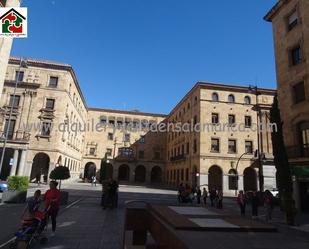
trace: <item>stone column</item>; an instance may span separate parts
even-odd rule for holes
[[[145,183],[147,184],[151,184],[151,168],[150,170],[146,169],[146,174]]]
[[[49,164],[49,168],[47,178],[47,182],[48,184],[50,180],[49,177],[50,173],[55,167],[55,163],[51,162]]]
[[[130,166],[129,164],[130,172],[129,177],[129,181],[130,183],[134,183],[135,177],[135,166]]]
[[[229,191],[229,180],[228,175],[223,175],[223,184],[222,189],[223,187],[223,193],[228,193]]]
[[[23,176],[24,174],[25,169],[26,153],[27,151],[26,150],[22,150],[21,155],[20,162],[19,164],[18,171],[17,175],[19,176]]]
[[[19,150],[17,149],[14,150],[13,161],[13,165],[11,167],[10,172],[10,176],[15,176],[17,167],[19,152]]]
[[[243,175],[239,175],[238,178],[238,190],[244,190],[243,181]]]
[[[203,186],[201,187],[204,188],[204,186],[207,190],[208,184],[208,174],[200,174],[200,185],[205,185]]]

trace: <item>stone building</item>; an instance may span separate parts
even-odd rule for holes
[[[7,38],[0,38],[0,99],[3,87],[5,77],[8,63],[9,58],[11,50],[13,39],[14,38],[10,38],[6,37]],[[3,7],[16,7],[20,6],[20,0],[0,0],[0,8]]]
[[[249,92],[247,87],[232,85],[198,82],[175,107],[167,117],[167,122],[176,124],[178,122],[193,125],[197,124],[197,130],[190,132],[168,132],[167,139],[166,182],[173,186],[183,183],[203,185],[213,188],[222,189],[225,194],[235,194],[235,189],[258,190],[258,172],[257,161],[254,155],[258,145],[257,120],[258,116],[255,108],[257,103],[260,111],[259,123],[268,124],[268,112],[273,100],[275,91],[270,89],[256,89],[258,95]],[[275,188],[275,169],[272,163],[272,147],[270,137],[270,133],[264,128],[259,136],[260,146],[259,150],[263,156],[263,165],[265,189]],[[238,183],[235,179],[238,174]],[[237,160],[241,158],[237,165]]]
[[[309,0],[279,0],[275,6],[270,10],[264,18],[267,21],[272,22],[275,52],[276,68],[278,91],[278,98],[283,124],[284,139],[292,169],[294,186],[294,193],[297,206],[303,210],[309,210]]]
[[[1,175],[2,179],[9,175],[28,175],[33,182],[39,178],[45,182],[50,171],[57,165],[66,165],[70,170],[73,178],[79,177],[90,180],[93,175],[98,175],[102,159],[108,160],[107,175],[124,182],[132,182],[140,184],[159,183],[163,182],[171,186],[177,186],[180,182],[205,185],[223,189],[226,194],[234,194],[236,188],[248,190],[258,189],[258,170],[259,166],[253,152],[258,149],[257,122],[258,112],[260,123],[268,123],[267,116],[275,91],[270,89],[256,89],[255,93],[250,93],[248,87],[199,82],[185,96],[168,115],[150,113],[93,108],[87,106],[74,71],[70,65],[49,61],[28,59],[25,67],[20,67],[20,58],[12,57],[9,62],[0,105],[2,109],[0,124],[1,138],[7,134],[3,131],[9,131]],[[275,172],[272,164],[270,134],[264,129],[259,136],[259,149],[262,158],[265,189],[275,187]],[[171,130],[159,130],[157,125],[174,125],[178,123],[199,124],[207,129],[188,132],[183,126],[183,131]],[[13,93],[16,79],[18,83],[15,98]],[[225,130],[220,130],[221,125],[226,125]],[[235,175],[239,176],[237,182]],[[12,114],[9,122],[11,109]]]

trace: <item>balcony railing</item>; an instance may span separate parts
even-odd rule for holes
[[[182,155],[178,155],[176,156],[170,157],[170,161],[174,161],[185,160],[186,158],[185,154],[180,154]]]
[[[28,142],[30,139],[30,133],[26,132],[17,131],[13,133],[9,133],[7,137],[7,141],[12,142]],[[0,132],[0,133],[0,142],[4,142],[6,133],[3,131]]]
[[[302,144],[304,145],[289,146],[286,148],[287,150],[288,157],[292,159],[296,158],[305,157],[309,157],[309,144]]]

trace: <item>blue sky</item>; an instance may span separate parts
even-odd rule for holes
[[[59,0],[24,0],[23,5],[28,7],[28,39],[15,39],[13,46],[12,55],[53,60],[71,64],[76,72],[88,106],[130,110],[135,109],[148,112],[168,113],[198,80],[238,84],[242,85],[257,84],[261,87],[274,88],[276,84],[271,24],[261,19],[277,0],[135,0],[93,0],[90,5],[86,5],[87,1]]]

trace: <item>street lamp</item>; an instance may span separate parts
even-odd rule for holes
[[[20,74],[21,72],[21,68],[27,68],[27,60],[22,58],[20,58],[20,62],[18,72],[17,70],[15,82],[14,89],[12,97],[13,102],[12,103],[10,107],[9,117],[8,118],[8,122],[6,126],[7,127],[5,131],[4,140],[0,162],[0,175],[1,173],[2,167],[5,154],[6,146],[8,138],[11,121],[12,116],[13,112],[15,99],[16,95],[16,91],[18,86]]]
[[[252,154],[250,152],[246,152],[244,153],[238,158],[235,169],[236,171],[236,175],[233,175],[233,177],[236,177],[236,186],[235,195],[237,195],[237,192],[239,188],[238,183],[238,177],[239,179],[238,170],[238,166],[240,161],[242,157],[248,154]]]
[[[251,86],[250,84],[248,92],[254,94],[256,98],[256,102],[252,109],[255,111],[256,111],[257,117],[257,145],[258,143],[257,150],[258,166],[259,172],[258,177],[259,175],[259,183],[260,191],[264,191],[264,181],[263,170],[263,166],[261,162],[261,157],[260,138],[260,130],[261,116],[261,112],[259,106],[258,96],[262,94],[258,91],[258,87],[256,86]]]

